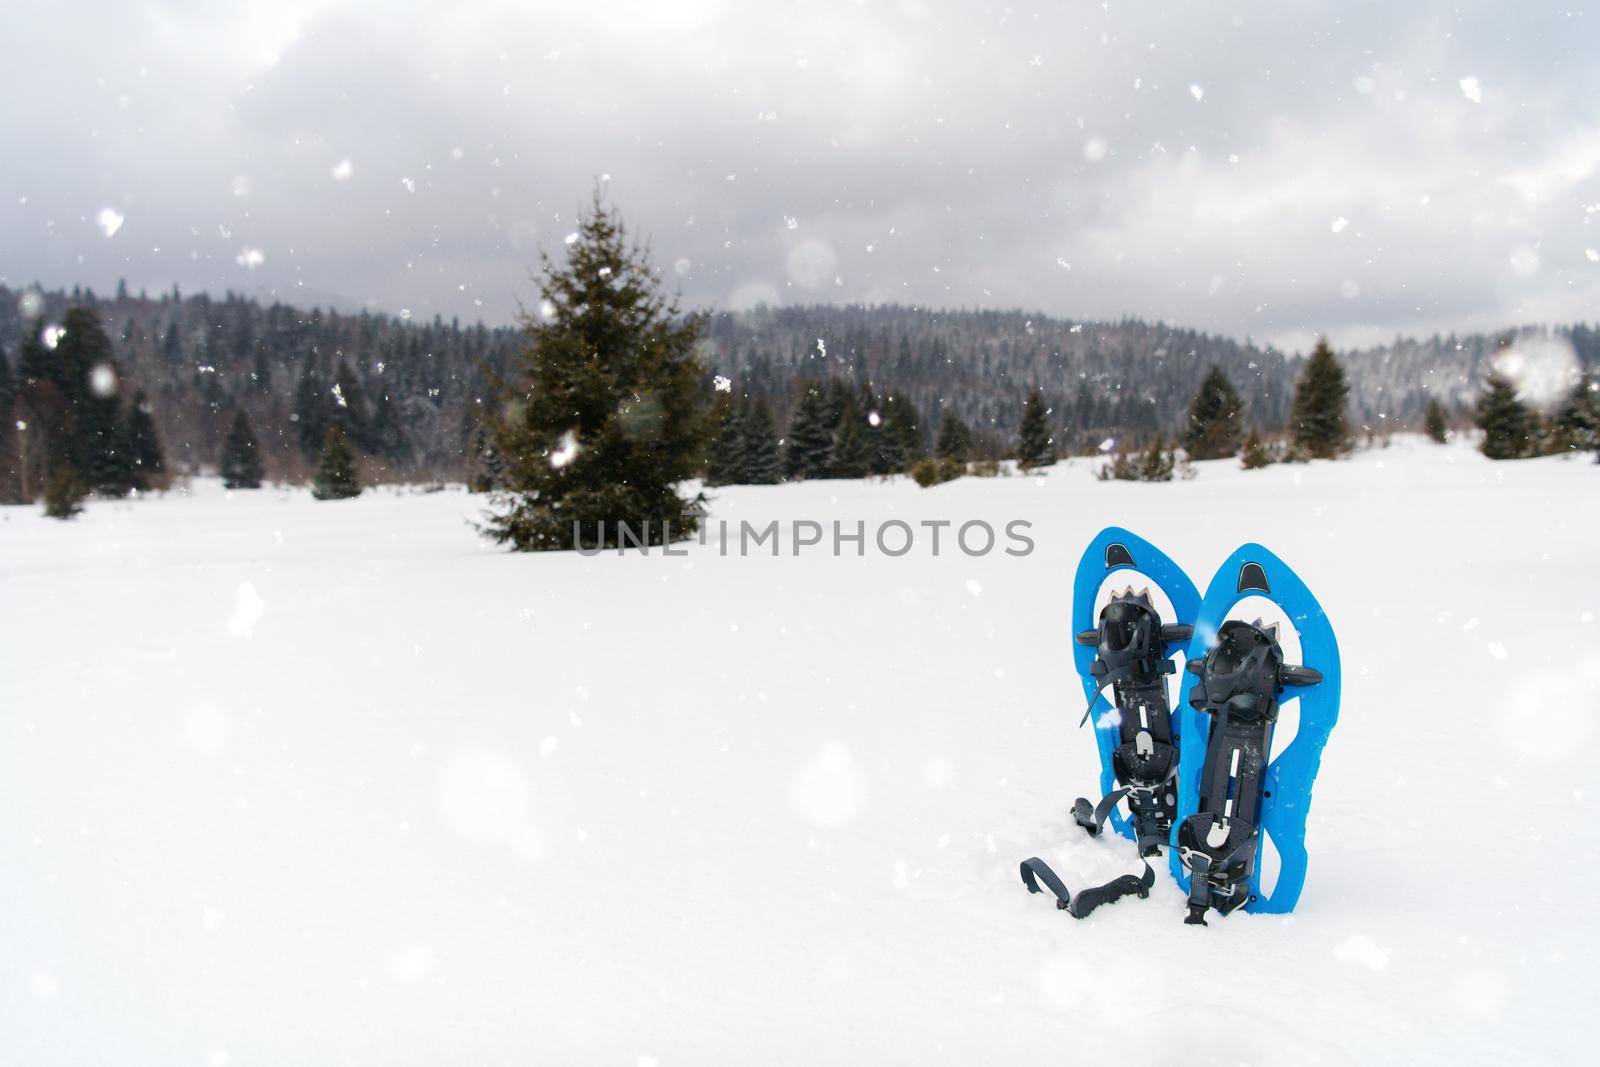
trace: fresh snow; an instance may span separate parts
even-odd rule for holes
[[[1594,1043],[1600,684],[1600,467],[1579,458],[1491,464],[1467,448],[1403,439],[1347,460],[1245,473],[1220,462],[1172,485],[1097,484],[1079,460],[1037,476],[965,480],[924,491],[905,480],[715,489],[714,519],[1031,521],[1032,555],[930,553],[925,538],[906,557],[787,555],[719,556],[715,539],[680,556],[506,555],[471,528],[484,500],[461,492],[373,491],[354,501],[315,503],[303,488],[228,494],[211,481],[152,500],[95,504],[67,525],[22,508],[0,509],[0,1056],[4,1064],[564,1064],[1134,1062],[1363,1063],[1574,1062]],[[1172,880],[1077,922],[1020,886],[1017,862],[1039,853],[1077,887],[1139,869],[1128,841],[1086,839],[1067,812],[1095,784],[1096,761],[1068,651],[1070,582],[1081,548],[1111,522],[1148,536],[1204,582],[1238,542],[1259,539],[1297,569],[1324,603],[1342,643],[1345,695],[1310,812],[1308,886],[1292,918],[1238,915],[1189,929]]]

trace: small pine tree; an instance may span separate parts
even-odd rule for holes
[[[901,393],[889,397],[886,403],[887,409],[886,448],[890,450],[893,470],[901,471],[924,456],[925,448],[922,430],[922,416],[908,394]]]
[[[709,448],[705,480],[711,486],[745,483],[749,461],[746,448],[746,413],[744,405],[725,394],[718,397],[713,413],[713,418],[718,428],[716,437]]]
[[[1481,446],[1483,454],[1493,460],[1515,459],[1528,455],[1533,447],[1537,425],[1533,412],[1517,397],[1514,383],[1497,372],[1491,372],[1477,404],[1476,423],[1484,434]]]
[[[784,474],[791,479],[802,479],[826,477],[832,443],[828,400],[824,397],[821,385],[813,382],[801,382],[800,395],[791,413],[784,454]]]
[[[346,436],[336,425],[328,429],[313,486],[313,496],[319,500],[332,500],[352,498],[359,495],[362,490],[359,479],[355,454]]]
[[[782,480],[782,465],[774,420],[766,399],[758,399],[749,404],[744,420],[744,450],[746,463],[745,478],[749,484],[762,485],[776,484]]]
[[[1257,427],[1252,426],[1244,444],[1241,457],[1241,466],[1246,470],[1256,470],[1271,465],[1273,458],[1270,451],[1264,442]]]
[[[1020,427],[1017,452],[1021,469],[1028,470],[1055,463],[1056,457],[1053,438],[1050,431],[1047,408],[1039,390],[1035,389],[1026,399]]]
[[[1167,450],[1164,435],[1158,433],[1139,463],[1138,479],[1144,481],[1172,481],[1175,467],[1175,455]]]
[[[1585,374],[1576,385],[1555,418],[1557,451],[1586,451],[1600,449],[1600,388],[1590,376]]]
[[[853,394],[847,394],[841,412],[830,455],[828,476],[837,479],[863,478],[870,473],[871,456],[869,449],[867,414],[861,410]]]
[[[970,458],[973,442],[971,430],[964,421],[951,412],[945,412],[941,417],[939,431],[935,451],[939,458],[951,460],[958,463],[966,463]]]
[[[474,467],[468,486],[470,492],[479,493],[499,491],[504,485],[504,465],[503,460],[491,437],[488,426],[480,424],[474,438]]]
[[[1099,480],[1106,481],[1110,480],[1131,481],[1140,480],[1142,469],[1142,461],[1129,451],[1118,447],[1110,462],[1102,465],[1096,474]]]
[[[263,476],[263,469],[257,441],[245,410],[241,407],[236,413],[224,442],[219,467],[226,488],[231,490],[260,488]]]
[[[80,474],[66,457],[58,451],[52,453],[49,459],[43,494],[44,512],[47,517],[64,520],[69,520],[81,513],[83,500],[88,493]]]
[[[1448,434],[1448,421],[1447,414],[1442,404],[1435,398],[1430,398],[1426,407],[1424,417],[1424,428],[1426,433],[1434,442],[1442,444],[1447,442]]]
[[[143,491],[164,474],[164,457],[157,431],[145,393],[138,391],[126,413],[119,450],[125,457],[131,469],[130,480],[133,488]]]
[[[1291,407],[1290,430],[1294,445],[1312,458],[1335,458],[1350,449],[1350,437],[1346,412],[1349,390],[1343,369],[1325,339],[1320,339],[1297,382]]]
[[[1189,407],[1183,445],[1191,461],[1226,458],[1235,455],[1239,448],[1242,402],[1236,390],[1219,366],[1212,365]]]

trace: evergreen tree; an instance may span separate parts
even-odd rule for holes
[[[708,485],[716,486],[745,483],[750,460],[747,454],[747,432],[745,404],[736,400],[730,395],[724,394],[719,396],[713,408],[713,418],[718,428],[716,436],[709,449],[705,480]]]
[[[895,469],[892,465],[893,457],[887,450],[885,401],[874,393],[870,386],[863,382],[859,387],[856,404],[857,410],[862,414],[861,434],[867,458],[867,474],[884,475]]]
[[[1055,463],[1056,456],[1053,438],[1050,431],[1047,410],[1041,392],[1036,389],[1026,399],[1019,433],[1018,454],[1021,468],[1027,470]]]
[[[952,412],[946,411],[941,417],[937,443],[935,450],[937,457],[964,464],[970,459],[973,442],[971,431],[967,424]]]
[[[73,518],[82,511],[82,502],[87,494],[87,488],[78,469],[64,452],[52,452],[48,459],[44,490],[45,516],[65,520]]]
[[[1245,440],[1241,456],[1241,464],[1244,470],[1252,470],[1264,468],[1273,462],[1272,454],[1262,439],[1257,427],[1252,426]]]
[[[1426,433],[1434,442],[1442,444],[1446,443],[1448,435],[1448,424],[1447,415],[1444,408],[1436,398],[1430,398],[1427,403],[1424,418],[1424,428]]]
[[[1139,479],[1145,481],[1172,481],[1175,465],[1175,455],[1167,450],[1164,436],[1158,432],[1139,464]]]
[[[744,420],[744,450],[746,463],[745,476],[748,484],[765,485],[776,484],[782,480],[782,465],[774,420],[766,399],[758,399],[749,405]]]
[[[1190,405],[1183,444],[1190,460],[1202,460],[1226,458],[1235,455],[1239,448],[1242,402],[1232,384],[1219,366],[1213,364]]]
[[[6,353],[0,348],[0,503],[8,503],[20,499],[20,458],[17,454],[19,431],[15,430],[16,385]]]
[[[546,320],[526,322],[529,344],[521,359],[522,382],[500,395],[506,410],[497,421],[496,443],[505,460],[508,494],[485,528],[494,539],[522,551],[617,545],[621,523],[650,545],[690,536],[700,527],[701,500],[679,497],[676,486],[699,471],[711,427],[699,401],[703,370],[694,352],[703,324],[699,317],[683,317],[674,303],[665,298],[642,248],[626,244],[624,228],[597,191],[560,270],[546,258],[540,288],[550,313]]]
[[[294,414],[298,439],[301,450],[308,457],[316,456],[325,444],[331,421],[329,409],[331,399],[323,384],[317,368],[315,355],[306,359],[305,368],[296,387],[294,403]]]
[[[225,487],[231,490],[260,488],[263,476],[263,468],[257,440],[247,414],[243,408],[238,408],[229,431],[225,439],[219,467]]]
[[[1585,373],[1576,385],[1556,416],[1555,423],[1558,451],[1586,451],[1600,449],[1600,388],[1590,376]]]
[[[881,407],[883,420],[880,444],[882,473],[896,473],[904,471],[924,454],[919,414],[915,405],[905,393],[886,396]]]
[[[124,419],[120,450],[131,469],[132,486],[142,491],[149,488],[153,479],[159,479],[164,473],[164,457],[155,423],[145,393],[141,390],[136,393]]]
[[[470,491],[477,493],[500,491],[504,486],[504,462],[486,426],[478,425],[474,442],[474,454],[476,458],[475,470],[469,485]]]
[[[372,453],[377,451],[369,422],[364,392],[360,380],[347,364],[341,361],[337,369],[330,397],[331,403],[325,407],[329,417],[329,425],[339,428],[353,447],[363,453]]]
[[[1533,413],[1517,396],[1514,384],[1498,372],[1491,372],[1477,404],[1476,423],[1484,435],[1480,448],[1486,457],[1494,460],[1513,459],[1528,455],[1533,447],[1536,423]]]
[[[336,426],[328,429],[313,486],[312,495],[319,500],[331,500],[352,498],[359,495],[362,490],[359,479],[355,453],[344,433]]]
[[[827,475],[832,444],[829,406],[818,383],[803,381],[800,386],[800,395],[792,410],[785,446],[784,467],[786,476],[791,479],[821,478]]]
[[[834,435],[827,476],[838,479],[864,478],[870,471],[870,459],[867,433],[867,414],[860,410],[854,395],[846,393],[837,428]]]
[[[1320,339],[1297,382],[1291,407],[1290,428],[1294,445],[1313,458],[1335,458],[1351,447],[1346,411],[1350,391],[1343,369],[1325,339]]]

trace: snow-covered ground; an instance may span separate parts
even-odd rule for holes
[[[482,542],[469,524],[483,501],[460,493],[371,493],[353,502],[315,503],[304,490],[226,494],[214,484],[140,503],[97,503],[70,525],[0,508],[0,1062],[8,1064],[563,1064],[1128,1062],[1574,1062],[1595,1044],[1600,800],[1600,465],[1562,459],[1491,464],[1468,449],[1404,440],[1345,462],[1244,473],[1220,463],[1173,485],[1097,484],[1080,461],[1035,477],[969,480],[925,491],[905,481],[718,490],[716,518],[1032,522],[1033,553],[866,555],[720,556],[713,542],[677,556],[508,555]],[[1262,540],[1301,573],[1335,622],[1345,665],[1343,713],[1327,750],[1310,820],[1308,886],[1292,918],[1238,915],[1190,929],[1172,881],[1076,922],[1019,885],[1017,861],[1038,852],[1078,885],[1137,869],[1128,841],[1083,838],[1067,807],[1094,787],[1095,758],[1070,665],[1066,617],[1073,567],[1089,537],[1116,522],[1161,544],[1201,582],[1241,540]]]

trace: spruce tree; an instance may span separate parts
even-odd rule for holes
[[[147,489],[164,474],[164,458],[158,434],[145,393],[141,390],[137,392],[125,415],[120,449],[131,469],[131,480],[133,487],[142,491]]]
[[[745,404],[726,394],[719,396],[713,408],[712,418],[717,426],[717,434],[709,449],[705,480],[711,486],[746,483],[748,469],[746,413]]]
[[[1144,481],[1171,481],[1174,475],[1175,459],[1173,453],[1167,450],[1164,436],[1159,431],[1140,462],[1138,478]]]
[[[88,491],[80,472],[64,452],[52,452],[48,458],[43,497],[46,517],[67,520],[81,513],[83,501]]]
[[[1239,448],[1242,402],[1234,387],[1219,366],[1213,365],[1203,380],[1189,407],[1183,444],[1190,460],[1204,460],[1226,458],[1236,454]]]
[[[1446,443],[1448,436],[1448,423],[1447,414],[1444,408],[1436,398],[1430,398],[1425,409],[1424,420],[1424,429],[1428,436],[1435,442],[1441,444]]]
[[[1515,387],[1511,380],[1496,372],[1491,372],[1477,404],[1476,423],[1484,434],[1481,446],[1483,454],[1493,460],[1513,459],[1528,455],[1532,449],[1537,426],[1533,413],[1517,396]]]
[[[1600,388],[1590,376],[1585,374],[1580,379],[1557,414],[1555,421],[1558,448],[1562,451],[1586,451],[1600,449]]]
[[[329,408],[332,404],[331,397],[324,386],[316,364],[316,355],[307,357],[305,368],[296,387],[293,412],[298,440],[302,453],[309,457],[316,456],[325,444],[331,420]]]
[[[487,427],[479,424],[474,439],[475,468],[468,487],[471,492],[478,493],[499,491],[504,485],[504,463]]]
[[[1056,459],[1054,443],[1050,430],[1047,411],[1041,392],[1036,389],[1026,398],[1019,433],[1018,451],[1019,464],[1024,471],[1054,463]]]
[[[528,343],[520,361],[521,381],[501,393],[502,411],[496,423],[496,443],[505,460],[508,491],[488,517],[486,533],[520,551],[617,545],[623,523],[640,540],[652,546],[693,535],[700,525],[701,500],[679,496],[677,486],[700,471],[711,427],[701,402],[703,369],[694,352],[703,326],[700,317],[681,315],[676,304],[665,296],[642,248],[627,243],[624,227],[597,190],[560,267],[545,257],[539,285],[549,316],[525,321]]]
[[[867,458],[867,474],[884,475],[895,469],[892,465],[893,457],[888,449],[886,430],[886,405],[884,399],[873,392],[869,385],[862,383],[858,390],[856,406],[861,415],[861,433]]]
[[[1264,468],[1273,462],[1272,454],[1264,442],[1257,427],[1252,426],[1244,443],[1241,455],[1241,466],[1246,470],[1252,470]]]
[[[362,490],[359,479],[355,452],[344,433],[335,425],[328,429],[313,485],[313,497],[319,500],[332,500],[352,498],[359,495]]]
[[[1294,445],[1311,458],[1335,458],[1350,449],[1350,438],[1346,413],[1349,391],[1343,369],[1325,339],[1320,339],[1298,380],[1291,405],[1290,430]]]
[[[746,463],[745,476],[748,484],[763,485],[776,484],[782,480],[782,465],[774,420],[770,408],[765,399],[758,399],[748,405],[744,420],[744,451]]]
[[[942,414],[935,451],[938,457],[965,464],[970,458],[973,440],[971,431],[965,422],[952,412],[947,411]]]
[[[226,488],[232,490],[260,488],[263,476],[263,468],[257,440],[245,409],[241,408],[236,411],[232,424],[224,442],[220,463],[220,472]]]
[[[830,453],[828,476],[837,479],[852,479],[865,477],[870,471],[869,443],[867,433],[867,413],[861,410],[854,395],[847,393],[844,398]]]
[[[829,408],[819,383],[802,381],[799,387],[799,397],[791,412],[784,454],[784,472],[789,479],[805,479],[826,477],[832,445]]]
[[[896,473],[904,471],[924,454],[920,423],[920,416],[914,403],[907,394],[888,395],[883,402],[883,417],[884,421],[881,443],[883,473]]]

